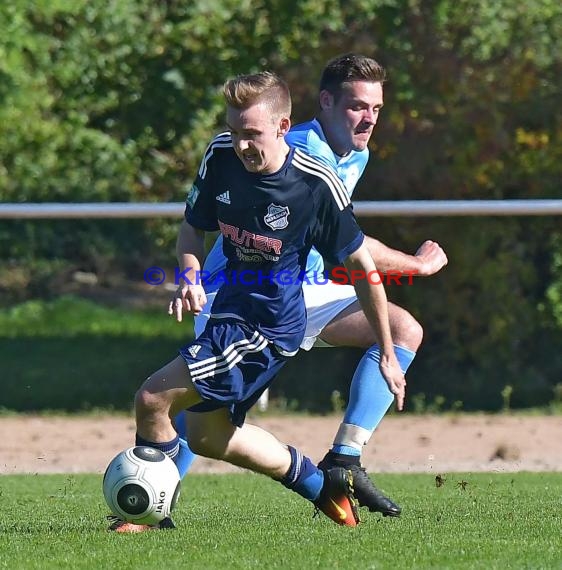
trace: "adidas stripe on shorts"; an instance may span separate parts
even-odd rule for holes
[[[192,407],[188,411],[203,412],[225,407],[229,408],[232,424],[242,427],[247,412],[257,401],[289,358],[279,353],[274,344],[257,331],[243,322],[235,319],[211,319],[202,334],[195,340],[181,348],[179,352],[188,366],[193,384],[204,401]]]

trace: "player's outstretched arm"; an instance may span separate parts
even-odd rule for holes
[[[391,333],[388,312],[388,303],[384,287],[379,279],[370,279],[374,283],[369,282],[368,274],[375,274],[377,268],[364,241],[362,246],[349,256],[344,263],[351,276],[364,276],[354,280],[354,286],[360,303],[366,317],[373,328],[381,350],[381,357],[379,368],[391,391],[396,397],[397,410],[403,410],[406,380],[395,355]]]
[[[200,313],[207,300],[200,278],[200,273],[204,255],[204,232],[195,228],[183,220],[179,230],[176,245],[176,252],[179,269],[179,280],[178,287],[168,307],[168,314],[176,318],[178,322],[182,321],[184,311],[190,312],[196,315]]]
[[[422,276],[429,276],[435,274],[447,264],[448,260],[444,251],[438,243],[431,240],[427,240],[423,242],[414,255],[411,255],[391,248],[376,239],[366,236],[365,242],[374,261],[378,270],[382,272],[397,271]]]

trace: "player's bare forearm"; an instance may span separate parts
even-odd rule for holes
[[[204,258],[204,232],[198,230],[183,220],[179,230],[176,245],[176,252],[178,263],[178,287],[168,307],[168,314],[174,317],[178,322],[182,321],[184,311],[199,315],[206,301],[206,296],[200,281],[200,273],[202,262]]]
[[[427,276],[435,274],[449,262],[444,251],[438,243],[430,240],[423,242],[414,256],[389,247],[376,239],[366,236],[365,242],[374,261],[378,270],[385,273],[391,271],[397,271],[412,275]]]
[[[180,273],[184,272],[186,269],[191,268],[186,274],[187,278],[195,277],[195,272],[200,271],[204,257],[204,240],[205,232],[195,228],[183,220],[179,230],[176,245],[176,252]],[[194,283],[194,278],[190,280]]]

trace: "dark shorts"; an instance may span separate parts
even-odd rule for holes
[[[225,407],[229,409],[232,423],[237,426],[242,426],[247,412],[257,401],[289,358],[280,354],[273,344],[257,331],[238,320],[217,320],[211,319],[202,334],[195,340],[180,349],[180,354],[187,364],[194,385],[204,401],[192,407],[188,411],[203,412]]]

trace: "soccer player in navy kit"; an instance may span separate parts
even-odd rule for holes
[[[377,488],[361,466],[361,452],[394,400],[394,395],[388,387],[379,369],[379,346],[357,300],[354,288],[350,285],[314,282],[324,269],[323,257],[313,248],[308,256],[307,269],[308,280],[302,284],[307,312],[307,327],[301,348],[308,350],[315,346],[356,346],[366,350],[353,376],[348,406],[331,448],[321,463],[321,467],[339,465],[351,469],[353,474],[355,495],[360,505],[386,516],[399,516],[402,509]],[[350,199],[369,159],[368,144],[383,104],[384,69],[373,59],[357,54],[345,54],[330,61],[324,69],[320,83],[320,111],[315,119],[292,127],[285,139],[289,145],[299,148],[332,168],[343,182]],[[430,240],[424,241],[414,256],[392,249],[367,235],[366,243],[379,270],[409,272],[427,276],[436,273],[447,263],[447,258],[439,244]],[[396,353],[403,371],[408,369],[422,340],[422,327],[405,309],[389,302],[389,316]],[[205,274],[209,276],[205,285],[208,302],[195,320],[196,337],[201,333],[212,310],[213,301],[221,279],[214,280],[224,270],[226,261],[223,251],[223,238],[220,234],[204,263]],[[182,416],[177,423],[182,434],[184,420]]]
[[[184,311],[199,314],[207,298],[197,276],[203,261],[203,232],[221,229],[227,263],[224,283],[217,293],[209,322],[200,337],[181,349],[179,356],[149,377],[135,395],[136,443],[161,449],[178,464],[182,461],[182,447],[170,418],[182,409],[190,409],[187,433],[189,446],[195,453],[222,460],[269,476],[307,499],[338,524],[356,526],[358,519],[353,495],[351,471],[338,466],[322,471],[292,446],[282,444],[272,434],[245,422],[245,415],[289,357],[297,352],[305,334],[306,316],[301,283],[308,253],[313,244],[326,259],[343,264],[351,271],[375,272],[376,268],[351,211],[349,198],[339,177],[322,163],[287,145],[284,137],[290,127],[291,100],[286,84],[274,74],[265,72],[229,80],[224,86],[229,134],[218,136],[209,146],[187,200],[185,219],[180,228],[177,247],[184,282],[177,291],[170,310],[179,320]],[[357,295],[380,343],[382,375],[399,401],[404,401],[405,380],[393,349],[384,288],[363,279],[356,282]],[[127,522],[114,530],[127,531]]]

